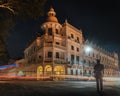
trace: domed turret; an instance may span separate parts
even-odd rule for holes
[[[50,10],[47,14],[48,16],[46,21],[49,22],[54,22],[58,23],[58,21],[56,17],[55,16],[56,14],[53,8],[50,8]]]

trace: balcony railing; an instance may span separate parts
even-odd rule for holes
[[[44,61],[49,62],[53,60],[54,59],[46,57],[45,56]]]
[[[44,46],[53,46],[53,43],[45,43]]]
[[[67,48],[64,46],[51,43],[44,43],[44,46],[50,47],[54,46],[53,47],[59,48],[65,50]]]
[[[65,46],[57,45],[54,46],[57,48],[59,48],[65,50],[67,48]]]
[[[57,64],[63,64],[68,63],[63,59],[57,59],[57,58],[53,61]]]
[[[53,36],[47,36],[46,38],[45,36],[45,41],[48,42],[53,41]]]

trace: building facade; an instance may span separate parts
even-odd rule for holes
[[[25,62],[26,60],[25,66],[29,66],[34,65],[31,70],[27,70],[35,73],[37,77],[43,76],[60,75],[92,75],[93,71],[93,67],[95,63],[97,58],[97,56],[98,52],[100,57],[101,55],[101,63],[104,64],[105,68],[105,75],[108,76],[117,76],[118,70],[118,57],[117,53],[113,53],[113,55],[109,54],[98,48],[93,45],[92,46],[92,47],[94,51],[90,54],[85,54],[83,50],[85,45],[91,43],[86,42],[85,44],[84,42],[84,38],[82,32],[82,30],[79,30],[67,22],[67,20],[62,24],[59,23],[57,18],[56,17],[56,13],[53,8],[50,8],[50,10],[47,14],[48,16],[45,22],[41,25],[41,29],[43,30],[43,35],[38,35],[34,41],[30,44],[30,46],[25,49],[24,54]]]
[[[84,65],[86,66],[84,70],[85,74],[91,74],[92,71],[93,73],[93,66],[95,65],[96,61],[96,59],[100,59],[100,63],[103,64],[105,69],[104,70],[104,76],[113,76],[111,77],[115,76],[119,76],[119,63],[118,54],[114,52],[112,53],[108,52],[101,48],[97,46],[95,46],[97,45],[92,43],[92,42],[87,41],[84,43],[84,47],[87,46],[92,46],[92,50],[89,52],[84,52]]]

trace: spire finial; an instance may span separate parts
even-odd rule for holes
[[[50,10],[50,11],[54,11],[53,7],[51,5]]]
[[[46,14],[48,15],[47,22],[58,22],[57,18],[55,17],[56,15],[56,13],[52,7],[50,7],[50,9],[48,13]]]
[[[54,7],[50,7],[50,9],[48,13],[48,16],[54,16],[55,18],[56,13],[53,8]]]
[[[68,21],[69,20],[65,19],[65,23],[68,23]]]

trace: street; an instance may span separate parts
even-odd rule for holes
[[[97,93],[96,88],[96,83],[93,81],[0,81],[0,92],[1,96],[120,96],[120,82],[104,82],[104,90],[101,94]]]

